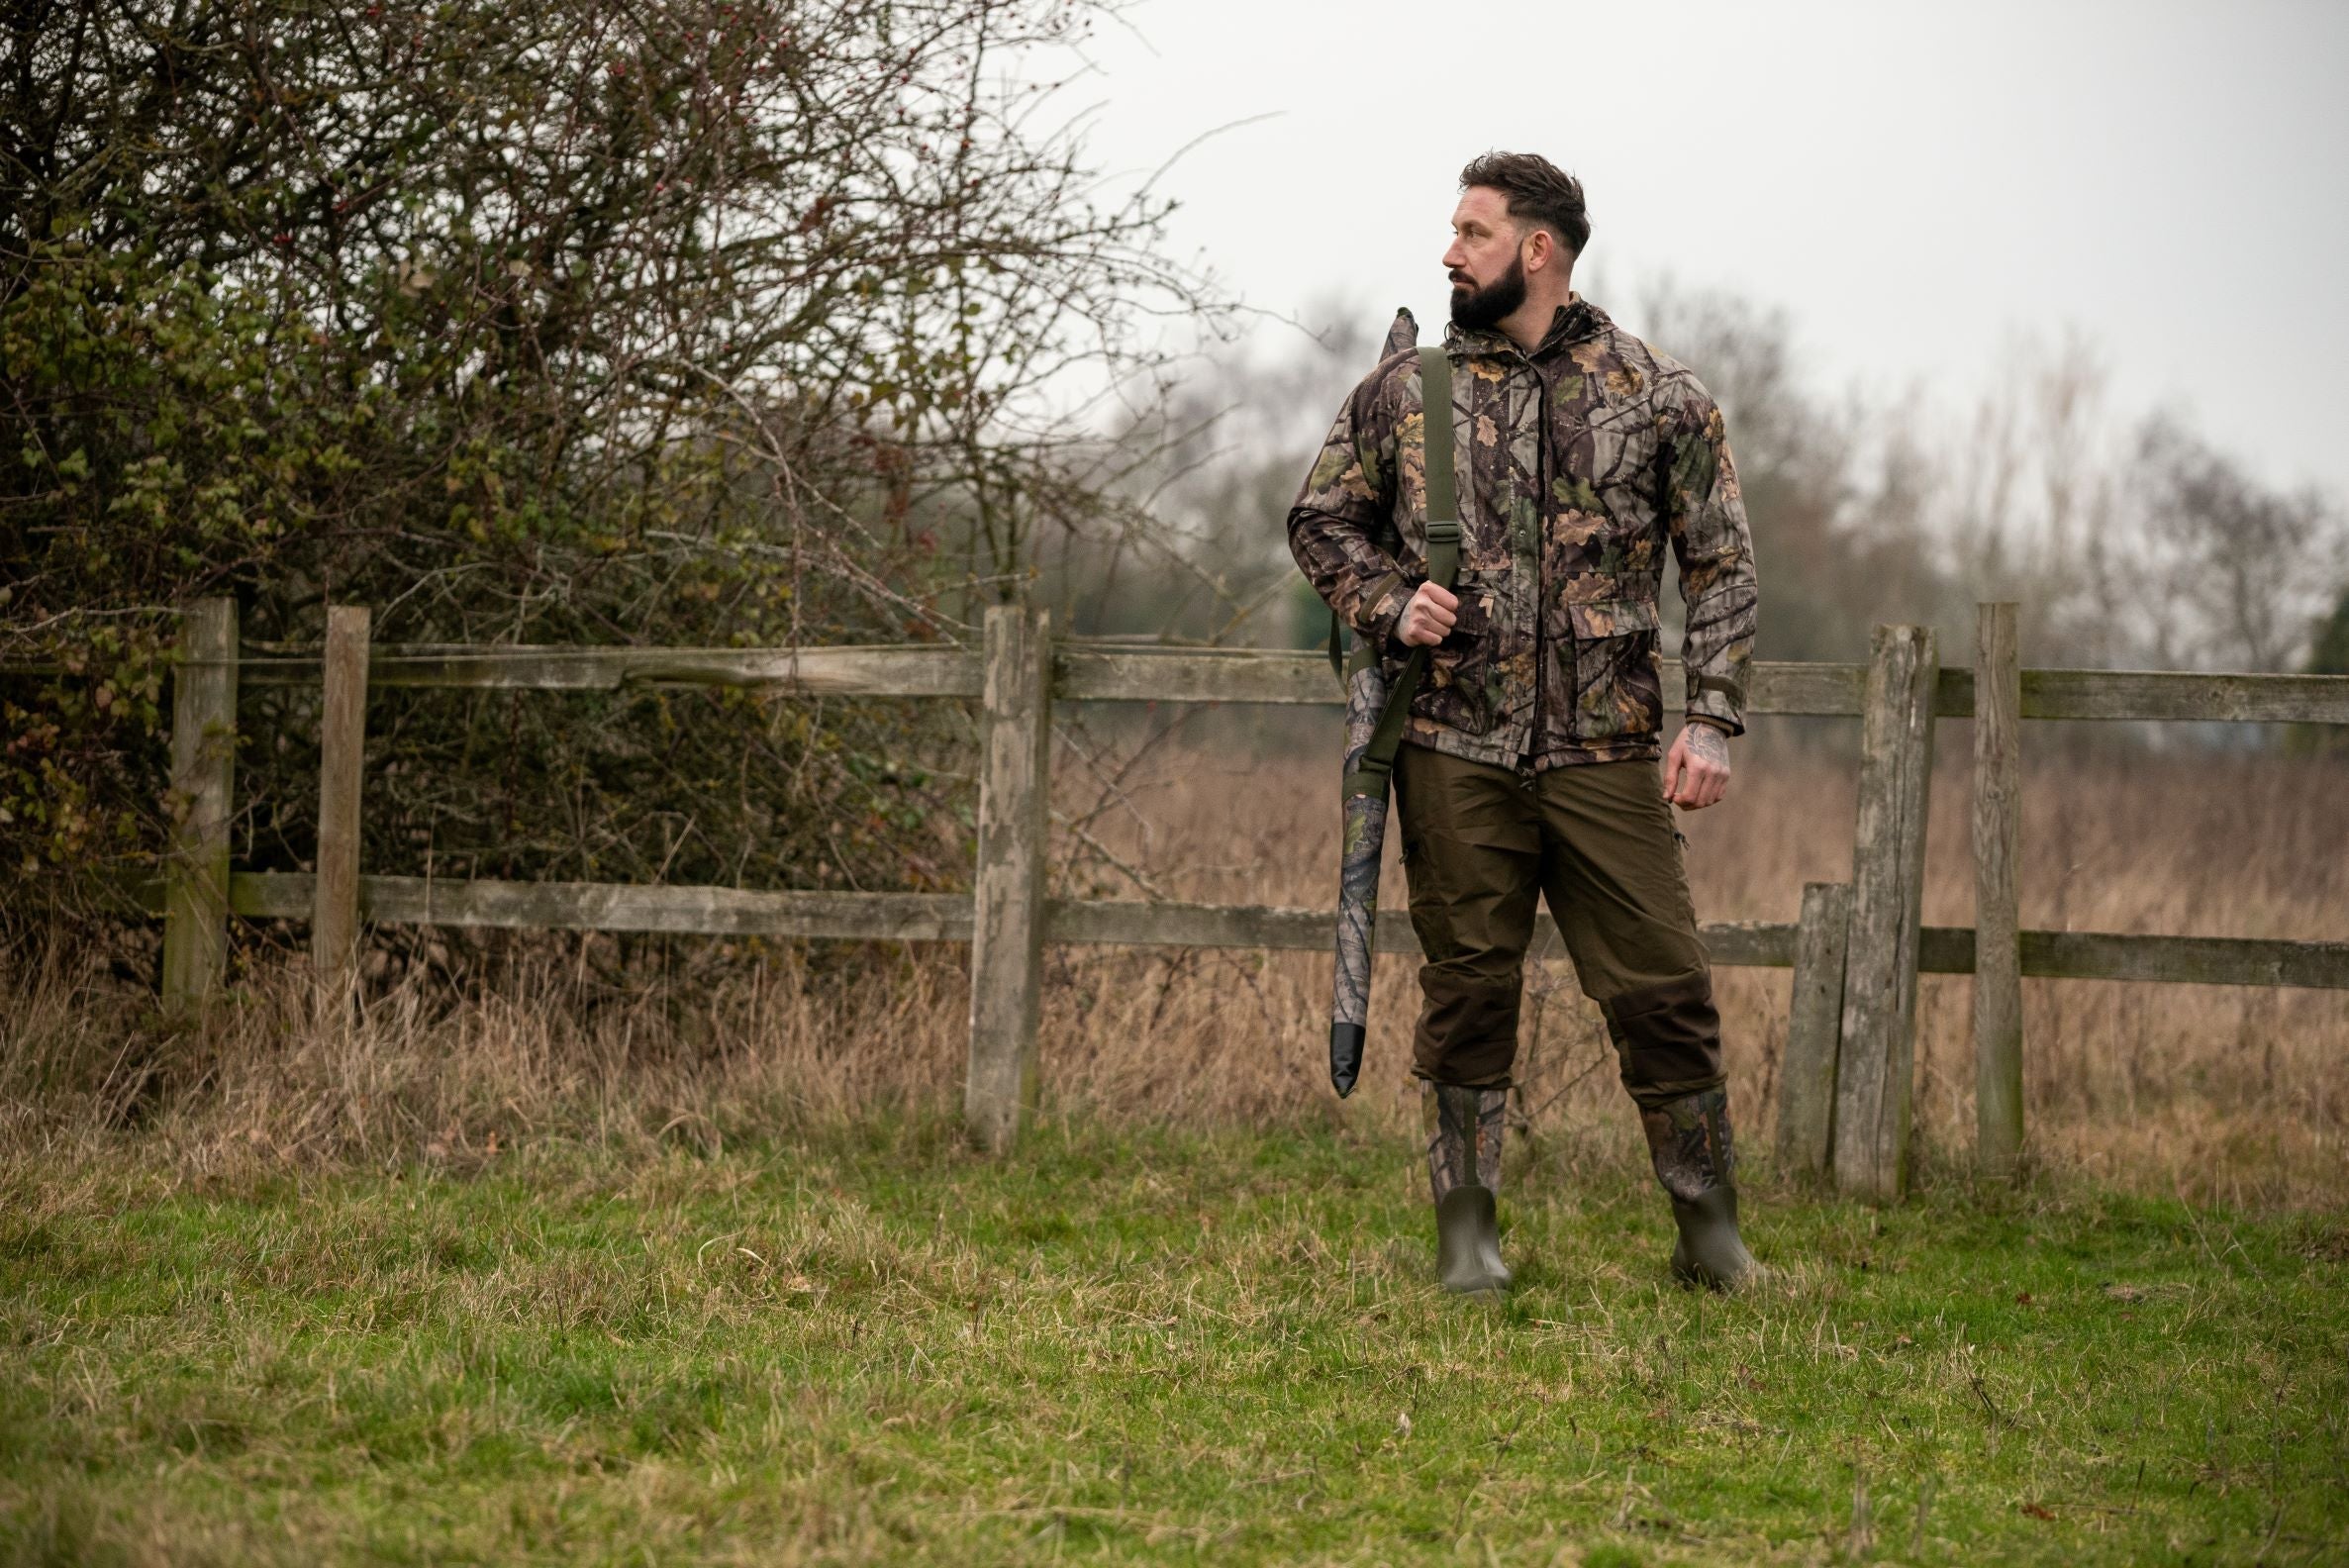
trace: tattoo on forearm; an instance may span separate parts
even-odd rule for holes
[[[1686,730],[1687,749],[1692,756],[1726,769],[1729,765],[1727,737],[1720,730],[1709,724],[1691,723]]]

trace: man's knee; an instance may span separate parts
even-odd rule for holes
[[[1418,1076],[1442,1084],[1493,1086],[1506,1085],[1515,1059],[1522,987],[1521,967],[1498,974],[1429,963],[1419,973],[1424,1003],[1414,1039],[1414,1069]]]
[[[1653,1106],[1718,1086],[1723,1080],[1718,1018],[1712,994],[1709,971],[1700,970],[1671,979],[1640,986],[1602,1000],[1601,1007],[1617,1053],[1624,1087],[1641,1106]]]

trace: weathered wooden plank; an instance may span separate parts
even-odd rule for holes
[[[233,803],[238,680],[238,611],[233,599],[206,599],[191,605],[184,616],[172,691],[172,790],[178,817],[165,873],[165,928],[160,1006],[169,1015],[202,1007],[218,993],[225,967],[230,887],[230,823]]]
[[[1698,928],[1713,966],[1791,968],[1796,961],[1799,927],[1790,923],[1738,922],[1703,924]]]
[[[1321,951],[1331,948],[1334,912],[1310,908],[1207,905],[1169,902],[1056,900],[1051,902],[1045,938],[1052,943],[1086,945],[1163,945]],[[1795,927],[1781,923],[1715,923],[1699,928],[1714,965],[1784,967],[1793,961]],[[1375,930],[1375,951],[1416,958],[1422,953],[1407,910],[1380,911]],[[1564,944],[1551,921],[1541,920],[1527,953],[1533,962],[1565,957]]]
[[[957,895],[809,891],[763,892],[715,887],[445,880],[370,875],[360,878],[360,913],[365,922],[484,928],[628,931],[687,934],[967,942],[972,933],[971,900]],[[2025,931],[2021,935],[2023,975],[2037,977],[2349,989],[2349,941],[2305,941]],[[1318,951],[1326,947],[1335,915],[1328,910],[1104,901],[1049,901],[1047,940],[1077,945],[1192,945]],[[1715,967],[1786,967],[1795,964],[1800,928],[1784,923],[1715,923],[1699,928]],[[309,920],[315,908],[315,878],[309,874],[236,872],[230,880],[229,910],[242,919]],[[1921,972],[1971,974],[1973,930],[1927,926],[1920,933]],[[1405,911],[1387,911],[1378,924],[1378,951],[1410,957],[1420,952]],[[127,891],[150,915],[164,912],[163,885],[149,880]],[[1530,953],[1537,958],[1563,954],[1554,931],[1545,921]]]
[[[2023,719],[2069,720],[2349,723],[2349,676],[2028,669],[2020,671],[2020,714]]]
[[[971,904],[965,896],[943,894],[754,891],[721,887],[438,879],[369,875],[360,878],[360,914],[373,924],[753,936],[968,942],[971,931]],[[315,876],[303,873],[237,873],[231,883],[233,912],[247,919],[309,919],[315,906]]]
[[[2025,930],[2018,933],[2020,974],[2027,978],[2066,979],[2335,989],[2349,989],[2349,941],[2253,938]],[[1970,928],[1926,927],[1921,933],[1919,970],[1929,973],[1972,974],[1975,967],[1975,931]]]
[[[1933,632],[1925,627],[1880,626],[1875,632],[1862,744],[1834,1124],[1834,1174],[1840,1190],[1879,1201],[1896,1201],[1906,1190],[1924,845],[1933,738],[1937,660]]]
[[[981,657],[968,649],[917,646],[825,647],[790,649],[403,645],[376,648],[370,672],[372,685],[611,691],[629,683],[771,687],[801,695],[972,698],[980,695]],[[2034,719],[2349,723],[2349,676],[2047,669],[2022,671],[2021,718]],[[1319,653],[1232,649],[1110,648],[1072,644],[1056,652],[1055,695],[1066,701],[1208,702],[1338,706],[1343,697]],[[1765,661],[1750,666],[1747,709],[1754,714],[1856,716],[1862,711],[1865,665]],[[241,680],[247,686],[317,683],[322,656],[311,649],[247,649]],[[1974,702],[1972,670],[1948,669],[1937,675],[1933,707],[1937,717],[1971,717]],[[1677,658],[1657,659],[1669,710],[1678,711],[1683,682]],[[53,665],[31,663],[1,667],[4,674],[56,674]]]
[[[1846,883],[1810,883],[1804,889],[1795,948],[1793,989],[1780,1083],[1775,1151],[1783,1168],[1813,1175],[1824,1172],[1831,1156],[1837,1066],[1851,890]]]
[[[1062,645],[1054,659],[1054,697],[1066,701],[1166,702],[1342,706],[1343,694],[1323,655],[1274,650],[1234,649],[1130,649]]]
[[[2349,723],[2349,676],[2073,669],[2022,669],[2018,717],[2029,720]],[[1975,671],[1953,667],[1938,672],[1934,710],[1938,718],[1966,718],[1975,716]]]
[[[315,901],[311,931],[314,1004],[322,1020],[340,1020],[348,1006],[358,932],[362,783],[371,611],[358,605],[330,608],[324,660],[320,798]]]
[[[1048,824],[1051,654],[1048,614],[1022,606],[994,606],[986,612],[982,746],[974,884],[970,1041],[965,1102],[965,1126],[975,1141],[998,1155],[1013,1147],[1036,1096],[1042,946],[1046,916],[1043,873]]]
[[[2349,989],[2349,941],[2312,941],[2026,931],[2020,934],[2022,974],[2040,977],[2338,989]]]
[[[1864,665],[1758,661],[1749,666],[1747,712],[1756,714],[1855,717],[1862,713],[1867,670]],[[1678,707],[1674,694],[1684,689],[1679,660],[1661,660],[1668,703]]]
[[[799,891],[761,892],[724,888],[362,876],[359,911],[371,923],[513,929],[596,930],[814,938],[969,941],[973,925],[971,900],[955,895]],[[1200,946],[1318,951],[1328,947],[1335,915],[1323,909],[1117,901],[1046,901],[1045,940],[1056,944]],[[231,910],[246,919],[310,919],[315,906],[315,878],[308,874],[237,872],[231,880]],[[1716,965],[1784,966],[1792,959],[1793,926],[1733,922],[1701,928]],[[1377,929],[1378,951],[1410,957],[1420,953],[1407,911],[1384,911]],[[1545,921],[1531,948],[1534,959],[1563,955],[1554,928]],[[161,909],[159,888],[149,883],[136,891],[151,913]]]
[[[2021,978],[2017,880],[2020,846],[2020,701],[2017,605],[1988,602],[1978,607],[1974,692],[1974,768],[1971,833],[1976,878],[1975,964],[1972,993],[1976,1052],[1977,1171],[1986,1179],[2005,1182],[2014,1175],[2023,1133]]]
[[[1919,931],[1917,968],[1923,973],[1950,974],[1972,974],[1974,967],[1974,933],[1972,928],[1925,927]]]
[[[980,659],[974,651],[947,647],[903,646],[749,649],[549,645],[472,646],[386,645],[373,650],[369,675],[372,686],[566,690],[615,690],[628,684],[772,687],[800,696],[975,697],[980,693]],[[321,656],[306,649],[260,655],[247,661],[246,685],[314,684],[321,678]]]
[[[2349,942],[2069,931],[2024,931],[2019,933],[2020,971],[2024,977],[2349,989]],[[1098,903],[1055,905],[1051,940],[1068,943],[1205,945],[1317,951],[1328,945],[1331,911],[1257,907]],[[1794,923],[1710,923],[1699,928],[1714,967],[1801,967],[1802,928]],[[1930,974],[1971,974],[1975,969],[1973,929],[1922,927],[1918,934],[1918,970]],[[1379,918],[1378,951],[1414,957],[1420,953],[1406,911],[1386,911]],[[1562,944],[1545,919],[1528,953],[1535,960],[1563,956]],[[1150,911],[1168,911],[1160,928]]]
[[[372,685],[610,691],[630,682],[777,688],[809,696],[977,697],[982,679],[980,655],[968,649],[928,646],[862,646],[769,649],[408,644],[374,649]],[[2349,676],[2047,669],[2021,671],[2023,719],[2349,724]],[[1156,649],[1064,644],[1056,652],[1055,694],[1066,701],[1214,702],[1338,706],[1343,698],[1320,653],[1235,649]],[[1765,661],[1750,666],[1747,709],[1750,713],[1851,717],[1861,714],[1866,672],[1863,665]],[[259,646],[245,650],[240,680],[245,686],[313,684],[321,680],[322,654],[313,648]],[[1971,717],[1974,706],[1973,671],[1957,667],[1937,672],[1932,709],[1937,717]],[[1657,659],[1669,710],[1678,711],[1683,683],[1678,659]],[[40,661],[0,664],[0,675],[56,675],[62,666]]]
[[[1335,915],[1325,910],[1261,906],[1220,906],[1167,902],[1054,900],[1046,922],[1046,940],[1061,944],[1102,945],[1167,945],[1316,951],[1331,947]],[[1390,911],[1379,921],[1377,950],[1417,954],[1419,950],[1405,912]]]

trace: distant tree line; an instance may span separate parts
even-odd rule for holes
[[[1655,286],[1625,297],[1593,296],[1649,341],[1693,366],[1725,406],[1764,583],[1760,654],[1777,659],[1864,659],[1872,624],[1899,619],[1936,625],[1947,659],[1970,658],[1976,601],[2007,597],[2022,605],[2025,657],[2036,664],[2277,671],[2349,668],[2349,522],[2336,497],[2270,486],[2173,415],[2122,421],[2108,406],[2098,361],[2079,342],[2018,346],[1998,396],[1955,410],[1914,395],[1885,401],[1822,391],[1798,361],[1786,318],[1739,297]],[[1171,418],[1183,426],[1156,468],[1166,490],[1155,499],[1165,532],[1189,539],[1199,569],[1090,601],[1103,628],[1152,628],[1173,616],[1188,636],[1302,644],[1325,634],[1326,617],[1288,561],[1282,520],[1330,414],[1368,365],[1389,313],[1366,306],[1323,305],[1320,340],[1193,379]],[[1422,341],[1434,341],[1441,323],[1422,323]]]

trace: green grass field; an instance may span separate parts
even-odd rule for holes
[[[1990,1201],[1932,1191],[1890,1213],[1751,1189],[1748,1232],[1773,1279],[1734,1301],[1670,1288],[1663,1201],[1623,1171],[1576,1176],[1557,1158],[1512,1176],[1503,1214],[1521,1288],[1502,1306],[1448,1300],[1430,1288],[1427,1211],[1404,1143],[1295,1134],[1042,1131],[1008,1165],[965,1155],[940,1127],[904,1127],[721,1153],[524,1148],[478,1166],[190,1185],[126,1166],[13,1167],[0,1185],[0,1559],[15,1562],[2319,1562],[2349,1558],[2349,1231],[2338,1219],[2236,1216],[2066,1188]]]

